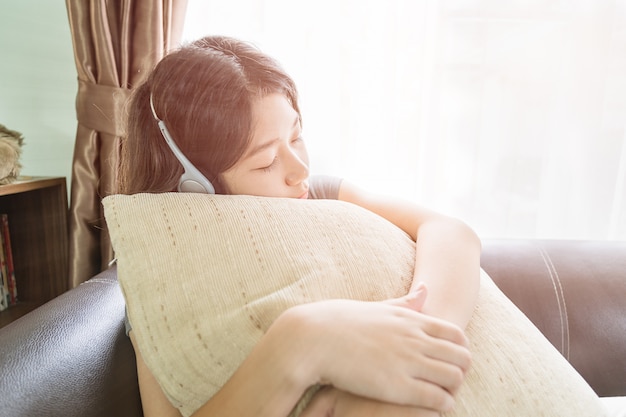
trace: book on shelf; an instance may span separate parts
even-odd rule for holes
[[[2,228],[3,244],[7,266],[9,288],[11,300],[11,305],[18,303],[17,290],[17,286],[16,282],[14,265],[10,234],[8,215],[6,214],[0,214],[0,220]]]
[[[7,287],[5,285],[4,278],[3,276],[2,281],[3,279],[2,286],[0,286],[0,311],[6,310],[8,308],[9,304],[10,297],[9,294]]]
[[[0,311],[1,311],[17,303],[17,287],[16,283],[9,227],[8,214],[0,214],[0,274],[2,281],[2,286],[0,286]]]
[[[10,291],[9,286],[8,271],[6,267],[5,253],[4,242],[4,237],[0,241],[0,276],[2,280],[2,286],[0,286],[0,311],[5,310],[9,307],[10,303]]]

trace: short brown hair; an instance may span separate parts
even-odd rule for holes
[[[126,135],[122,138],[118,179],[118,191],[125,194],[174,191],[183,172],[182,167],[165,142],[150,109],[150,94],[159,119],[163,120],[175,141],[185,155],[214,185],[218,193],[225,191],[219,182],[219,175],[233,166],[246,150],[252,135],[252,101],[272,93],[284,94],[296,112],[300,115],[296,85],[276,61],[250,44],[236,39],[220,36],[208,36],[186,45],[166,55],[156,66],[145,82],[133,91],[127,110]]]

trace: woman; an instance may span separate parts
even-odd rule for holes
[[[275,61],[248,44],[228,37],[206,37],[169,54],[157,65],[144,84],[137,87],[129,104],[127,136],[122,145],[120,172],[120,193],[173,192],[197,169],[195,182],[201,183],[200,191],[273,197],[310,198],[333,198],[357,204],[390,220],[416,240],[416,269],[410,293],[401,299],[377,303],[334,300],[308,304],[288,309],[274,322],[264,337],[220,391],[192,415],[197,416],[286,416],[308,386],[320,382],[328,387],[318,393],[302,416],[396,415],[431,416],[449,409],[471,360],[463,330],[474,308],[478,289],[480,242],[474,232],[463,223],[405,201],[370,194],[348,182],[336,178],[310,176],[308,156],[302,136],[302,121],[295,84]],[[167,400],[142,358],[130,329],[129,334],[135,348],[144,415],[148,417],[181,415]],[[354,353],[355,342],[364,348]]]

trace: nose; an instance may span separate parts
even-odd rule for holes
[[[288,154],[288,158],[287,171],[285,179],[287,185],[292,186],[300,184],[302,181],[306,180],[309,176],[308,157],[306,152],[299,154],[298,152],[290,151]]]

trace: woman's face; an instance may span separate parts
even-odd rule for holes
[[[298,114],[282,94],[271,94],[257,100],[253,106],[253,135],[250,145],[242,157],[233,167],[221,174],[220,179],[229,194],[271,197],[308,198],[308,191],[309,163],[306,148],[301,136],[301,127]]]

